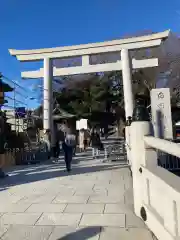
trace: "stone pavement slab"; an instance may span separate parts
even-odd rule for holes
[[[124,186],[121,185],[117,187],[114,187],[112,184],[111,186],[107,188],[107,194],[108,196],[112,196],[117,197],[117,198],[122,196],[123,195],[124,197],[125,191]]]
[[[125,214],[129,213],[132,214],[133,212],[133,207],[132,205],[120,204],[106,204],[105,206],[104,213],[127,213]]]
[[[101,196],[91,196],[88,201],[88,203],[105,203],[103,204],[112,203],[124,203],[124,196],[122,195],[118,197],[114,196],[103,196],[99,195]]]
[[[89,196],[96,195],[107,196],[108,192],[107,189],[103,188],[105,189],[92,189],[92,188],[90,189],[86,188],[88,189],[84,188],[86,189],[82,188],[79,188],[81,189],[77,189],[74,194],[74,195],[81,196],[85,195]]]
[[[103,204],[68,204],[64,211],[66,213],[103,213],[105,205]]]
[[[34,225],[37,221],[41,215],[42,214],[36,213],[6,213],[2,215],[0,219],[0,224],[8,224],[8,225],[12,224],[29,225]]]
[[[11,226],[7,232],[3,235],[1,239],[4,240],[48,240],[51,233],[52,233],[53,229],[53,227],[49,226],[42,226],[44,227],[38,226],[23,226],[13,225],[15,226]]]
[[[78,226],[79,223],[82,216],[82,214],[76,213],[43,213],[42,215],[36,223],[36,225],[41,225],[48,226],[52,225],[69,226]]]
[[[62,213],[66,207],[66,204],[32,204],[26,211],[26,212],[37,213]]]
[[[9,204],[2,203],[4,204],[0,204],[0,212],[3,213],[7,212],[10,213],[22,213],[26,211],[30,206],[30,204],[22,204],[16,203],[18,204],[12,203],[7,203]]]
[[[124,197],[126,205],[127,204],[133,204],[133,196],[132,189],[129,189],[125,190]]]
[[[15,203],[16,203],[22,199],[23,199],[24,196],[17,196],[13,195],[5,196],[4,194],[4,197],[2,193],[0,196],[1,202],[1,204],[5,204],[10,203],[8,204]]]
[[[138,217],[134,214],[128,214],[130,213],[126,214],[126,227],[129,228],[136,228],[141,227],[139,228],[145,227],[145,225],[143,221]]]
[[[54,199],[52,203],[78,203],[76,204],[83,203],[87,203],[87,202],[89,198],[89,196],[66,196],[60,195],[58,196]]]
[[[71,196],[74,195],[75,191],[75,188],[72,188],[65,186],[61,188],[59,188],[58,184],[59,184],[58,182],[57,187],[55,184],[53,188],[55,187],[60,190],[59,191],[59,192],[56,193],[58,194],[67,196]]]
[[[125,214],[83,214],[80,224],[80,226],[108,226],[121,227],[125,227]]]
[[[21,204],[36,203],[40,203],[44,204],[47,203],[51,203],[55,198],[54,194],[50,195],[48,194],[44,194],[46,195],[32,195],[22,199],[18,202],[19,204],[23,203]]]

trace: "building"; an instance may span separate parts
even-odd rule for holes
[[[27,120],[26,118],[18,117],[17,116],[16,111],[15,109],[11,110],[7,110],[9,109],[5,110],[6,114],[7,122],[8,123],[11,125],[11,130],[14,131],[19,132],[23,132],[27,130]]]

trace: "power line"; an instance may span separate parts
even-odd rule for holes
[[[11,82],[15,85],[22,89],[22,90],[26,91],[28,90],[18,84],[16,81],[10,79],[2,74],[2,77],[6,80]]]
[[[13,98],[9,96],[5,96],[5,98],[12,100],[16,102],[21,103],[25,105],[27,105],[27,104],[19,100]]]

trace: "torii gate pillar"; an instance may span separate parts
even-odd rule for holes
[[[122,49],[121,52],[122,71],[123,84],[124,96],[125,113],[126,119],[126,121],[129,116],[132,117],[134,106],[134,100],[132,86],[132,60],[130,57],[130,55],[128,49]]]
[[[52,111],[53,106],[52,95],[52,85],[53,73],[52,60],[49,58],[44,58],[44,87],[43,98],[44,102],[43,115],[43,129],[45,130],[50,129],[48,130],[52,130],[53,126]]]

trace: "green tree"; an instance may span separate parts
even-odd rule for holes
[[[104,79],[98,79],[94,77],[90,78],[81,82],[73,83],[73,87],[72,88],[71,83],[64,89],[60,92],[56,94],[56,98],[61,107],[67,111],[70,111],[71,113],[79,115],[80,117],[87,116],[93,112],[97,111],[101,111],[103,112],[107,110],[107,102],[109,99],[110,94],[109,90],[108,81]]]

